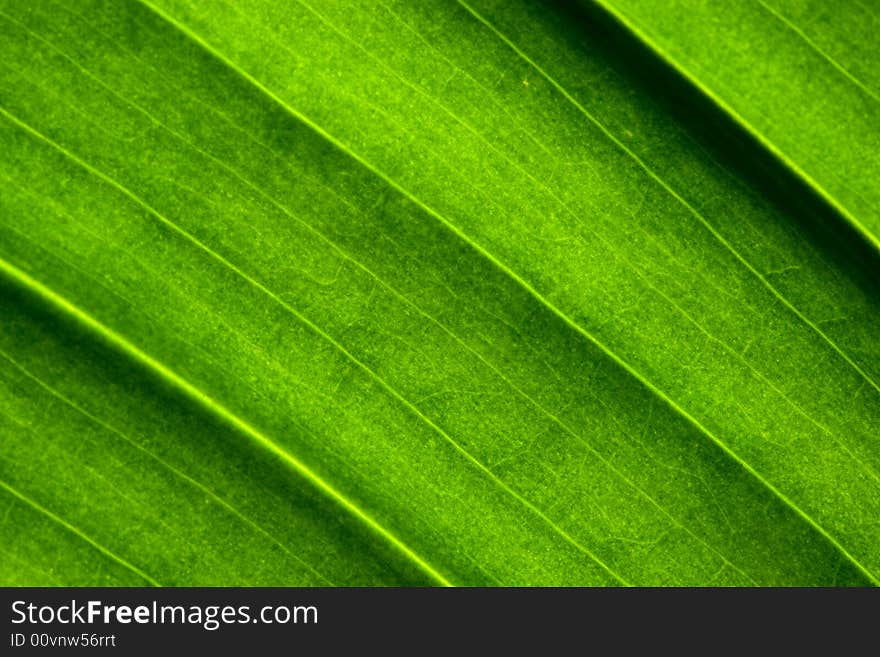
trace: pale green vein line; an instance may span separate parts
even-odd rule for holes
[[[862,82],[848,71],[845,67],[838,63],[832,56],[828,54],[820,47],[805,33],[798,27],[781,14],[768,5],[762,0],[756,0],[761,7],[776,18],[788,28],[796,34],[840,73],[874,100],[880,103],[880,96],[878,96]]]
[[[474,10],[463,0],[458,0],[459,3],[551,84],[563,96],[601,130],[606,137],[631,158],[657,183],[696,218],[714,237],[790,311],[824,340],[843,360],[860,374],[876,392],[880,393],[880,385],[876,382],[856,363],[826,334],[817,325],[804,315],[783,295],[749,262],[733,246],[727,239],[723,237],[702,214],[668,184],[636,154],[617,138],[559,83],[484,17]]]
[[[13,265],[0,258],[0,271],[19,284],[71,316],[143,365],[213,414],[219,417],[246,435],[260,446],[277,457],[305,479],[383,538],[438,583],[444,586],[453,586],[448,580],[405,544],[301,461],[254,427],[239,417],[160,362],[114,331],[52,290]]]
[[[288,105],[258,80],[232,62],[191,30],[146,0],[137,0],[151,10],[264,93],[292,116],[310,127],[318,134],[347,154],[436,219],[495,266],[519,284],[569,326],[599,348],[605,354],[678,412],[715,443],[721,449],[776,495],[801,517],[819,532],[844,555],[872,582],[880,585],[880,580],[868,570],[819,524],[760,474],[672,399],[544,297],[525,280],[464,233],[455,225],[352,150],[344,143],[306,116]]]
[[[255,279],[157,211],[129,190],[5,110],[0,106],[0,112],[25,131],[54,148],[91,173],[117,189],[175,232],[230,270],[274,301],[320,337],[326,341],[374,380],[395,399],[444,439],[502,490],[528,509],[548,525],[564,540],[588,556],[622,584],[630,585],[625,579],[616,573],[596,555],[566,532],[540,510],[497,477],[494,473],[462,447],[458,442],[426,416],[386,381],[326,332]]]
[[[413,83],[326,17],[303,0],[295,0],[301,5],[342,38],[362,52],[407,87],[421,96],[479,139],[495,153],[539,186],[544,187],[565,210],[574,216],[574,212],[543,183],[536,178],[518,162],[500,149],[483,134],[432,95],[428,93],[418,84]],[[493,99],[497,108],[502,113],[531,139],[533,143],[550,155],[550,151],[545,146],[511,115],[507,109]],[[439,57],[444,57],[423,36],[384,4],[380,3],[387,12],[398,22],[418,38]],[[465,76],[482,89],[488,97],[490,92],[466,71],[443,58],[456,72]],[[277,34],[270,27],[259,24],[273,34],[273,40],[288,52],[292,52],[279,39]],[[243,17],[252,21],[249,17]]]
[[[330,247],[344,259],[363,271],[381,286],[438,327],[495,373],[520,396],[588,449],[606,467],[659,511],[677,527],[720,557],[722,561],[746,578],[751,580],[750,576],[729,560],[724,554],[695,534],[649,494],[611,464],[587,441],[564,422],[511,381],[496,367],[442,323],[437,320],[358,260],[313,226],[296,215],[267,192],[244,177],[237,170],[210,154],[204,151],[156,118],[138,104],[120,95],[59,49],[58,52],[112,94],[144,115],[157,125],[170,133],[197,152],[210,159],[313,234]],[[263,146],[275,155],[274,149]],[[36,38],[43,39],[39,35],[33,34]],[[56,48],[53,44],[46,42],[51,47]],[[327,191],[336,194],[333,190]],[[567,208],[560,199],[562,205]]]
[[[77,404],[16,361],[11,356],[0,349],[0,356],[46,392],[105,430],[119,437],[132,447],[144,454],[185,482],[209,496],[235,516],[279,547],[283,551],[329,586],[336,586],[322,574],[289,549],[266,530],[241,512],[199,481],[188,475],[147,449],[140,445],[124,433],[99,418]]]
[[[76,527],[24,494],[0,479],[0,486],[12,495],[63,527],[67,530],[86,542],[105,556],[120,564],[154,586],[158,587],[162,586],[157,581],[123,558],[117,555],[91,538]],[[4,265],[0,263],[0,269]]]
[[[680,64],[642,30],[628,17],[605,0],[593,0],[594,3],[602,7],[605,11],[639,39],[653,50],[660,59],[675,70],[737,122],[741,127],[798,176],[849,223],[876,249],[880,249],[880,237],[876,236],[866,227],[838,200],[771,141],[767,138],[736,110],[718,95],[700,82],[696,77]]]

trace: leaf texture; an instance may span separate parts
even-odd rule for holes
[[[847,242],[823,237],[820,201],[779,200],[742,168],[722,137],[691,128],[627,61],[626,48],[592,13],[532,0],[291,2],[150,0],[125,2],[2,1],[0,284],[0,491],[5,508],[2,579],[5,584],[314,585],[867,585],[880,579],[880,301],[872,256],[853,257]],[[869,164],[852,176],[870,185]]]

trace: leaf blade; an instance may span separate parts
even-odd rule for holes
[[[29,110],[29,119],[37,119],[55,132],[52,137],[62,138],[104,166],[110,166],[125,178],[126,184],[183,218],[202,234],[199,238],[217,244],[218,253],[227,253],[229,258],[244,259],[260,276],[271,283],[262,284],[267,289],[280,285],[284,293],[272,293],[277,300],[283,294],[304,304],[310,315],[319,319],[309,321],[331,326],[337,340],[353,345],[349,348],[378,372],[390,377],[414,400],[420,411],[455,436],[463,436],[493,468],[502,468],[502,475],[535,501],[528,503],[553,511],[554,498],[568,489],[562,513],[554,512],[569,530],[602,547],[601,550],[615,561],[614,567],[638,574],[638,582],[707,582],[720,565],[720,582],[782,581],[796,576],[787,566],[759,556],[767,546],[793,557],[802,567],[801,577],[819,577],[815,581],[832,581],[838,564],[834,549],[821,536],[812,536],[814,530],[800,526],[802,523],[752,482],[709,448],[689,445],[691,441],[699,443],[699,432],[684,429],[656,400],[643,402],[650,412],[662,418],[665,445],[685,466],[681,475],[673,475],[682,488],[693,488],[691,471],[703,473],[715,486],[733,486],[759,507],[766,504],[773,509],[773,518],[782,515],[781,529],[768,520],[755,525],[762,538],[756,547],[724,530],[724,515],[740,516],[751,506],[724,503],[724,513],[710,510],[718,503],[712,490],[695,493],[690,489],[687,495],[667,491],[663,481],[667,471],[676,469],[653,466],[650,473],[631,472],[633,465],[646,458],[638,453],[643,447],[629,434],[622,445],[608,446],[604,441],[614,441],[615,418],[625,424],[625,434],[644,429],[655,441],[657,432],[648,415],[647,430],[642,425],[644,414],[638,404],[622,403],[621,399],[653,399],[595,350],[579,343],[582,338],[567,335],[570,329],[559,326],[557,321],[519,284],[511,284],[509,275],[499,274],[497,266],[485,263],[472,246],[462,245],[455,236],[445,235],[433,225],[437,220],[410,200],[397,198],[397,194],[386,190],[387,181],[369,181],[373,173],[344,163],[344,156],[329,157],[320,139],[309,142],[304,130],[296,132],[297,141],[319,144],[313,149],[329,162],[323,185],[311,196],[329,217],[309,216],[312,221],[320,221],[331,242],[344,244],[330,260],[313,259],[313,271],[299,277],[312,279],[312,286],[319,290],[343,275],[347,285],[334,289],[327,296],[299,283],[291,290],[289,269],[284,276],[273,274],[272,265],[284,260],[261,259],[258,248],[242,251],[241,245],[255,243],[247,228],[242,228],[241,214],[256,222],[258,234],[280,235],[283,245],[305,261],[310,251],[319,252],[314,235],[297,248],[305,233],[291,234],[287,224],[291,215],[280,210],[294,199],[298,213],[306,211],[309,196],[301,188],[307,184],[303,176],[298,177],[294,187],[273,180],[268,184],[259,176],[267,173],[287,176],[288,168],[277,165],[277,170],[264,167],[265,156],[256,156],[262,151],[256,146],[244,148],[240,135],[229,139],[251,159],[236,180],[233,172],[241,170],[232,149],[225,149],[224,139],[238,134],[221,119],[206,121],[210,114],[198,111],[202,121],[211,128],[203,133],[203,126],[186,124],[185,118],[175,117],[175,103],[157,101],[164,94],[152,93],[150,78],[128,85],[128,93],[140,94],[150,100],[152,114],[137,111],[137,105],[106,97],[111,108],[102,123],[116,126],[132,124],[131,135],[147,134],[144,162],[151,171],[141,173],[135,170],[136,154],[126,154],[115,141],[96,139],[94,131],[87,133],[88,140],[76,136],[76,121],[82,121],[82,113],[66,126],[63,118]],[[195,314],[188,321],[186,312],[155,303],[155,299],[176,298],[183,307],[186,296],[152,282],[150,272],[126,272],[113,262],[105,262],[93,255],[101,243],[110,244],[110,253],[125,254],[125,249],[107,236],[107,226],[113,225],[108,207],[99,208],[106,216],[93,225],[104,226],[92,244],[82,245],[76,257],[96,271],[118,276],[126,273],[131,279],[114,287],[127,295],[133,295],[160,320],[158,327],[151,325],[156,322],[134,321],[128,318],[129,312],[112,307],[101,296],[90,296],[82,291],[87,285],[65,283],[62,277],[59,279],[56,265],[42,264],[41,270],[55,277],[53,286],[64,285],[87,305],[98,309],[107,321],[122,325],[128,333],[151,350],[174,355],[188,354],[181,363],[196,358],[205,360],[193,373],[219,395],[231,399],[260,423],[272,427],[273,432],[288,433],[270,404],[247,399],[241,393],[243,382],[221,384],[219,374],[207,374],[213,370],[222,373],[223,367],[212,363],[203,356],[206,348],[225,354],[224,360],[235,362],[244,370],[269,381],[261,381],[263,396],[293,404],[284,391],[290,378],[273,366],[266,353],[281,362],[293,362],[302,371],[331,387],[333,383],[315,372],[305,355],[292,361],[288,350],[296,351],[296,341],[287,342],[270,328],[275,321],[279,327],[290,323],[285,313],[268,309],[270,305],[253,292],[238,287],[236,294],[223,293],[223,287],[236,285],[230,281],[235,275],[205,266],[205,272],[187,265],[189,257],[167,258],[160,252],[154,254],[155,262],[166,262],[165,271],[174,273],[189,286],[187,289],[197,291],[200,301],[208,289],[227,302],[201,307],[191,301]],[[502,581],[534,583],[572,581],[564,579],[566,572],[584,568],[573,552],[570,565],[558,564],[559,555],[567,552],[542,535],[541,523],[516,530],[530,541],[544,541],[546,557],[531,557],[532,563],[522,563],[522,553],[513,549],[513,544],[500,542],[495,529],[470,533],[458,529],[465,518],[479,517],[473,510],[458,507],[459,518],[446,518],[448,530],[453,535],[434,542],[429,537],[437,534],[419,530],[417,505],[402,503],[409,496],[426,503],[430,499],[443,500],[435,492],[415,492],[397,480],[383,484],[391,495],[367,497],[369,506],[402,526],[404,535],[417,535],[421,545],[446,545],[452,553],[455,545],[467,545],[485,560],[488,573],[478,575],[479,569],[459,561],[444,563],[440,570],[461,573],[471,571],[472,581],[491,581],[491,576]],[[559,460],[549,472],[553,478],[563,472],[566,485],[528,485],[523,484],[541,473],[541,463],[529,457],[528,449],[511,461],[527,442],[518,439],[518,432],[542,436],[541,429],[546,423],[554,426],[540,451],[559,455]],[[466,314],[469,304],[481,310],[486,306],[503,315],[511,313],[505,305],[520,306],[529,312],[503,320],[472,316],[467,319],[497,336],[507,335],[497,352],[481,344],[480,336],[457,324],[451,315]],[[202,203],[194,192],[180,192],[180,197],[168,194],[168,175],[155,180],[151,178],[152,170],[177,172],[176,180],[198,180],[201,195],[217,201],[233,190],[239,206],[230,208],[226,217],[218,210],[219,204]],[[383,288],[364,270],[340,255],[351,252],[357,253],[356,260],[368,263],[365,267],[393,277],[395,271],[407,272],[412,280],[405,279],[406,292],[395,295]],[[452,293],[445,293],[442,307],[419,289],[435,275],[427,264],[428,271],[409,273],[413,262],[438,260],[437,254],[444,254],[441,272],[429,289],[439,291],[442,284],[454,286]],[[574,388],[554,383],[552,368],[541,364],[542,359],[550,359],[576,380],[585,381],[584,387],[598,398],[592,401],[582,399]],[[325,188],[347,190],[361,214],[349,219],[343,229],[334,224],[345,213],[345,203],[331,204],[325,197]],[[335,466],[326,471],[339,479],[341,472],[355,473],[332,456],[307,445],[312,441],[297,437],[299,449],[308,447],[308,456],[326,467],[329,462]],[[548,415],[572,418],[565,405],[574,403],[606,418],[610,429],[593,426],[588,414],[576,414],[573,420],[564,420],[576,429],[568,432]],[[352,477],[352,481],[381,482],[383,460],[354,442],[345,442],[347,453],[362,454],[375,472],[372,477]],[[361,300],[379,299],[381,310],[369,308],[369,322],[356,323],[360,306],[345,307],[346,296],[356,293]],[[135,245],[175,243],[163,232],[134,231],[125,238]],[[616,450],[624,450],[630,459],[624,459],[629,479],[642,478],[638,486],[628,486],[606,463],[613,459]],[[566,345],[568,353],[578,353],[584,363],[567,364],[540,345],[550,338],[557,344]],[[182,60],[190,63],[197,58],[184,46],[177,44],[163,61],[166,71],[183,70],[172,56],[186,53]],[[461,489],[461,496],[471,502],[492,496],[485,484],[475,484],[479,477]],[[397,214],[395,225],[386,242],[390,251],[376,251],[357,244],[386,236],[388,216]],[[663,546],[662,554],[644,563],[639,549],[622,547],[627,541],[646,543],[642,550],[651,553],[651,541],[644,537],[654,538]],[[583,509],[585,495],[589,499],[596,491],[590,490],[592,478],[607,483],[607,490],[598,487],[604,498],[595,503],[596,511]],[[701,521],[710,527],[680,527],[690,504],[702,509]],[[188,335],[188,341],[201,346],[201,351],[185,344],[172,348],[167,338],[157,338],[154,333],[167,332]],[[209,310],[221,318],[213,329],[234,342],[227,345],[212,336],[212,328],[189,326],[209,319]],[[615,395],[596,391],[597,379],[589,376],[589,367],[595,367],[602,373],[600,379],[614,382]],[[267,126],[279,126],[291,133],[288,118],[273,114],[273,109],[262,109]],[[474,384],[472,387],[480,394],[463,394],[455,390],[451,397],[446,389],[450,382],[458,379]],[[250,370],[233,355],[240,350],[251,355],[255,361],[262,360],[265,372],[253,367]],[[688,435],[688,449],[697,450],[699,457],[679,453],[684,445],[675,445],[674,435]],[[255,190],[262,187],[282,190],[274,206]],[[59,193],[57,186],[43,182],[47,197],[66,200],[71,205],[71,198]],[[373,427],[362,434],[376,440],[381,432],[394,431],[391,427],[377,430],[376,420],[368,413]],[[499,501],[498,507],[513,520],[518,513],[516,505]],[[794,555],[790,546],[806,541],[810,546],[809,555]],[[479,422],[476,428],[467,424],[481,416],[465,410],[476,407],[493,422]],[[244,299],[255,310],[254,317],[232,309]],[[530,315],[541,318],[538,321],[544,330],[531,334],[530,323],[522,319]],[[609,541],[616,528],[626,528],[629,522],[639,528]],[[228,113],[236,108],[218,92],[214,97]],[[75,242],[76,231],[70,232],[67,240],[56,237],[56,248]],[[405,253],[390,254],[395,238],[406,244]],[[105,192],[89,191],[90,184],[82,187],[82,197],[100,198]],[[155,113],[162,112],[163,121],[176,120],[173,130],[163,128]],[[542,413],[527,398],[545,400],[541,404],[553,410]],[[260,348],[236,337],[233,327],[258,343]],[[340,171],[358,181],[353,188],[340,180]],[[13,252],[19,258],[37,252],[16,246]],[[144,32],[157,25],[137,14]],[[406,449],[403,445],[386,442],[394,456]],[[737,552],[745,549],[754,563],[744,564]],[[412,436],[426,436],[423,429],[411,428],[403,433]],[[66,93],[68,105],[76,105],[76,89]],[[455,274],[465,261],[464,271],[479,272],[479,275],[463,276]],[[601,575],[587,573],[589,583],[605,582]],[[223,225],[233,238],[227,238],[211,226]],[[418,462],[425,457],[416,453],[400,463]],[[544,371],[534,382],[523,373],[532,371]],[[311,418],[312,414],[301,405],[295,415]],[[175,38],[164,34],[155,41],[166,45]],[[450,481],[461,477],[459,467],[450,469]],[[221,155],[231,164],[224,170],[216,161]],[[573,466],[579,459],[589,459],[589,468]],[[194,91],[183,74],[175,81]],[[578,446],[577,436],[590,436],[585,446]],[[511,354],[528,364],[510,365]],[[29,183],[37,182],[37,170],[25,177]],[[156,59],[159,48],[147,49],[147,56]],[[383,206],[371,213],[369,208],[380,198]],[[409,428],[412,420],[401,414],[399,421]],[[417,320],[412,318],[420,304],[425,310]],[[426,470],[436,470],[437,463],[429,458]],[[218,154],[209,158],[194,145]],[[529,334],[527,339],[511,339],[517,332]],[[354,323],[369,339],[347,327]],[[529,357],[524,349],[538,349],[538,355]],[[407,304],[405,300],[414,294],[420,302]],[[572,511],[583,515],[572,520],[565,516]],[[151,163],[148,157],[161,157],[161,165]],[[480,438],[479,432],[488,431],[491,441]],[[501,305],[491,298],[501,290]],[[455,302],[455,295],[460,294],[470,300]],[[401,506],[406,510],[406,520],[400,520]],[[89,65],[106,66],[99,58]],[[86,96],[96,97],[93,84]],[[419,224],[418,228],[404,226],[407,221]],[[120,62],[128,65],[134,60],[124,57]],[[627,506],[637,504],[636,511],[627,511]],[[494,504],[484,507],[491,516]],[[41,262],[34,254],[30,265]],[[625,308],[623,301],[614,302],[618,308]],[[483,288],[482,278],[493,282]],[[242,107],[257,107],[249,100]],[[4,233],[4,246],[12,246]],[[304,335],[296,339],[312,344]],[[850,472],[850,466],[841,466],[841,471]],[[617,414],[604,408],[603,404],[615,409]],[[331,440],[322,428],[323,440]],[[505,403],[492,401],[494,394]],[[430,322],[432,313],[441,318]],[[9,173],[21,177],[21,170]],[[338,371],[352,377],[345,368]],[[513,560],[511,568],[502,562]],[[40,235],[38,226],[29,227]],[[527,394],[517,395],[516,387]],[[194,101],[190,107],[194,111],[198,106]],[[315,354],[325,348],[315,346]],[[504,398],[513,395],[515,403]],[[649,491],[646,497],[638,487]],[[410,345],[419,340],[418,349]],[[336,292],[337,289],[346,290],[344,295]],[[421,356],[422,350],[433,356]],[[421,358],[428,364],[414,362]],[[117,74],[115,80],[126,80]],[[663,509],[673,508],[664,515]],[[356,270],[357,276],[346,270]],[[263,335],[255,327],[262,327]],[[379,339],[384,332],[388,337]]]

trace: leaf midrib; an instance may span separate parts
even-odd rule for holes
[[[297,120],[311,128],[314,132],[345,153],[440,222],[449,230],[518,284],[567,325],[592,343],[616,363],[705,435],[729,457],[742,467],[831,543],[847,559],[874,584],[880,585],[880,580],[875,576],[840,544],[829,532],[773,485],[683,408],[616,354],[544,297],[526,281],[458,228],[375,166],[365,160],[346,145],[308,117],[291,107],[258,80],[230,60],[187,26],[182,24],[147,0],[136,0],[150,10],[225,66],[248,82]],[[462,0],[457,0],[463,7],[469,8]],[[560,87],[561,92],[568,94]]]

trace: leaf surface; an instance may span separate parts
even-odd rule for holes
[[[870,269],[836,242],[818,239],[801,206],[769,197],[711,139],[688,128],[621,60],[621,45],[567,12],[540,2],[92,2],[21,2],[2,1],[0,281],[2,285],[0,494],[5,498],[3,583],[94,584],[820,585],[876,583],[880,572],[880,387],[880,297]]]

